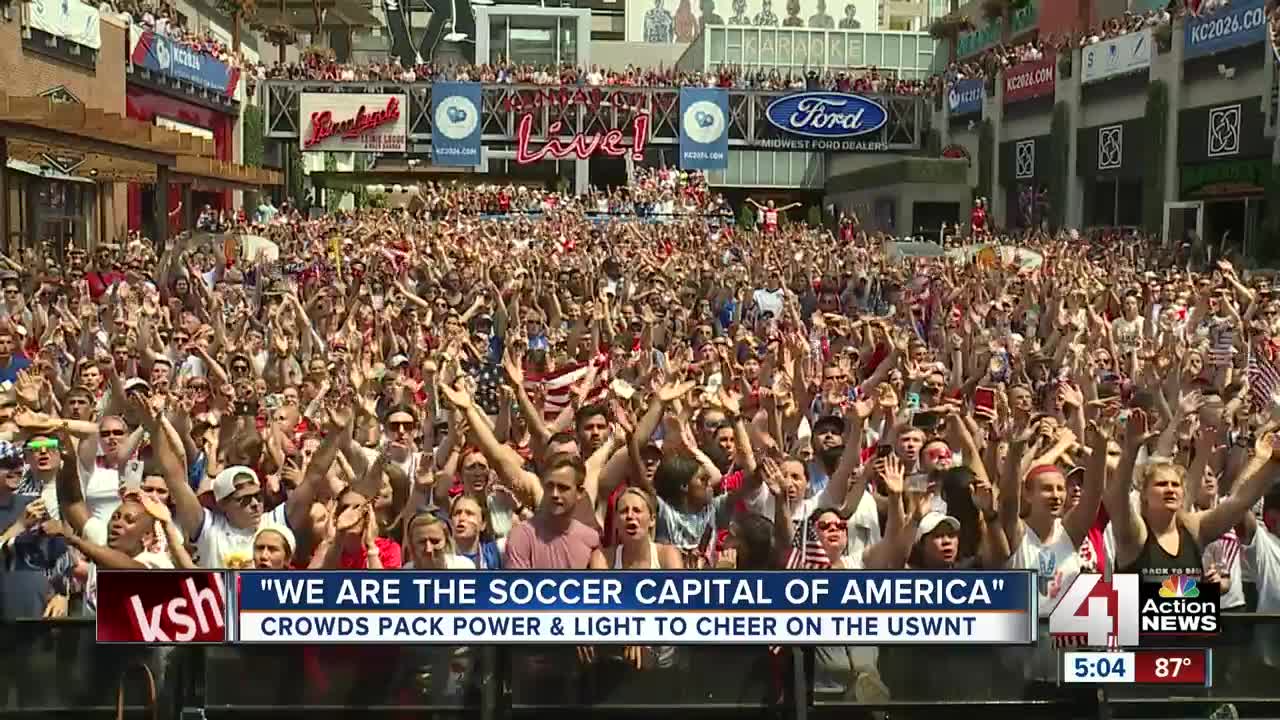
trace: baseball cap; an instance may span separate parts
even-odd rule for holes
[[[283,525],[275,523],[263,523],[256,531],[253,537],[251,545],[256,547],[256,542],[259,536],[265,532],[273,532],[279,534],[283,539],[290,555],[293,554],[297,545],[294,533],[288,528]]]
[[[136,390],[141,390],[145,392],[150,392],[150,385],[146,380],[134,377],[127,380],[124,386],[126,392],[130,392]]]
[[[946,524],[955,532],[960,531],[961,523],[957,518],[945,514],[941,512],[934,511],[926,514],[920,521],[916,535],[915,541],[918,542],[935,530],[941,525]]]
[[[391,357],[387,362],[387,367],[393,369],[398,368],[409,363],[409,358],[403,354],[398,354]]]
[[[215,477],[211,488],[215,501],[220,502],[234,495],[241,487],[251,484],[259,485],[259,479],[255,471],[251,468],[242,465],[229,467],[223,470]]]

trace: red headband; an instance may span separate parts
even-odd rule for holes
[[[1043,464],[1032,467],[1026,474],[1026,480],[1030,480],[1041,474],[1053,472],[1061,474],[1063,473],[1056,465],[1048,464]]]

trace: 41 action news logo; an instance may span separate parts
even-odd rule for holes
[[[1213,583],[1201,584],[1194,576],[1172,575],[1159,582],[1141,582],[1140,575],[1114,575],[1109,582],[1095,574],[1078,576],[1062,597],[1050,617],[1050,634],[1057,645],[1121,648],[1164,643],[1173,638],[1216,636],[1219,630],[1220,587]]]

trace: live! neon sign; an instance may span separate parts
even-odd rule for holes
[[[650,117],[648,113],[639,113],[632,120],[632,140],[629,146],[625,144],[623,132],[618,129],[612,129],[603,134],[575,134],[566,145],[556,138],[562,126],[560,121],[550,123],[547,134],[550,138],[545,145],[534,150],[530,150],[530,137],[532,133],[533,114],[524,114],[519,120],[516,131],[516,161],[520,164],[528,164],[547,159],[561,160],[573,157],[584,160],[596,154],[618,157],[629,155],[635,160],[643,160],[643,152],[646,146],[650,128]]]

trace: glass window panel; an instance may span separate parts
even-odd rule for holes
[[[497,63],[505,59],[508,54],[508,34],[507,30],[508,20],[507,16],[494,16],[490,15],[489,32],[490,39],[489,44],[489,54],[490,62]]]
[[[900,36],[894,35],[882,35],[881,39],[883,47],[883,59],[880,65],[884,67],[890,67],[894,68],[901,67],[902,63],[901,58],[901,43]]]
[[[917,68],[919,60],[917,53],[917,45],[918,41],[916,37],[911,35],[901,37],[902,47],[902,61],[904,65],[913,68]]]
[[[785,33],[779,33],[777,39],[777,63],[780,65],[790,65],[793,61],[793,52],[791,34],[787,32]]]
[[[559,47],[560,55],[561,64],[578,65],[578,45],[577,41],[578,31],[578,19],[573,17],[559,18],[560,29],[559,33],[560,43]]]
[[[883,67],[886,64],[883,56],[882,37],[877,34],[863,34],[864,50],[864,55],[862,65]]]
[[[758,53],[752,54],[747,54],[752,58],[751,62],[763,65],[770,65],[780,62],[777,50],[777,42],[778,40],[776,31],[770,30],[759,30],[751,35],[758,37]]]
[[[787,33],[791,41],[793,52],[792,65],[803,67],[809,65],[808,50],[808,44],[807,39],[804,33]]]
[[[726,50],[726,34],[720,30],[713,30],[708,33],[710,59],[710,63],[714,66],[725,62]]]
[[[518,64],[553,65],[558,63],[556,38],[557,32],[557,17],[511,16],[509,37],[511,61]]]
[[[735,65],[743,63],[742,49],[740,45],[729,45],[726,49],[726,64]]]
[[[865,44],[864,40],[866,36],[862,33],[851,33],[847,35],[848,46],[845,60],[848,67],[864,67],[868,64],[866,60]]]
[[[845,33],[835,32],[829,34],[829,65],[836,67],[848,67],[846,59],[847,37]]]
[[[827,62],[824,33],[814,33],[809,35],[809,54],[808,56],[810,65],[817,67],[825,67]]]

